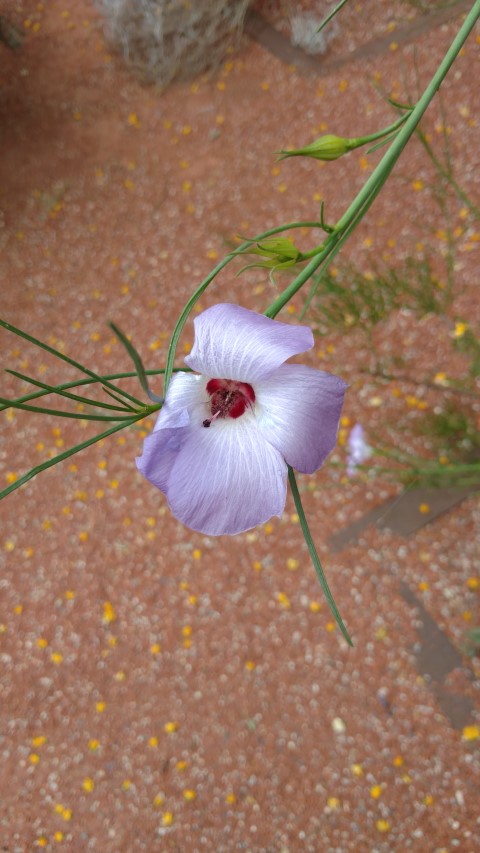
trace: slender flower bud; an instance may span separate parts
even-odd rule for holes
[[[296,262],[300,255],[299,251],[291,239],[283,237],[273,237],[258,243],[256,248],[251,250],[252,253],[270,257],[277,263]]]
[[[257,243],[255,247],[250,248],[239,254],[254,255],[262,256],[262,260],[243,268],[260,267],[274,270],[290,268],[302,258],[301,253],[291,239],[283,237],[272,237]]]
[[[330,161],[338,159],[354,147],[357,140],[350,140],[329,134],[318,138],[309,145],[301,149],[288,150],[279,152],[278,160],[280,160],[295,156],[305,156],[314,158],[319,160]]]

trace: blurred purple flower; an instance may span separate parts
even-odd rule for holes
[[[352,429],[348,437],[347,475],[351,477],[355,475],[357,466],[361,465],[372,455],[372,450],[365,440],[363,427],[357,423]]]
[[[304,473],[312,473],[319,468],[336,443],[337,429],[346,386],[340,378],[305,366],[285,363],[289,358],[313,347],[313,335],[308,327],[287,325],[233,304],[219,304],[201,313],[195,320],[195,343],[185,363],[197,373],[178,373],[173,376],[153,433],[145,439],[142,456],[136,460],[142,474],[165,494],[173,515],[190,528],[209,535],[236,534],[282,514],[286,499],[287,464]]]

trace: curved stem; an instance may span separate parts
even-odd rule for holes
[[[294,222],[268,230],[243,243],[236,250],[225,257],[211,272],[196,289],[186,304],[174,328],[169,345],[165,370],[164,381],[164,396],[166,394],[173,370],[173,365],[179,339],[185,323],[195,304],[221,270],[233,260],[239,254],[258,242],[276,234],[293,229],[307,227],[321,227],[320,222]]]
[[[337,223],[333,232],[326,240],[324,251],[315,256],[312,261],[271,304],[264,313],[270,317],[275,317],[284,306],[301,288],[323,261],[328,258],[347,231],[357,224],[373,203],[393,169],[397,161],[447,74],[461,49],[480,16],[480,0],[475,0],[473,6],[462,25],[445,56],[419,100],[408,116],[389,148],[354,200]]]

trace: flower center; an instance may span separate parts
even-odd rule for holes
[[[209,380],[206,387],[207,392],[210,396],[210,404],[212,417],[203,421],[203,427],[210,427],[212,421],[218,418],[229,418],[236,419],[243,415],[247,408],[252,406],[255,401],[255,392],[250,384],[232,380],[214,378]]]

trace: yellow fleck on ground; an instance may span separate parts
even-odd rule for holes
[[[193,801],[196,797],[196,791],[192,789],[185,789],[183,792],[183,797],[188,801]]]
[[[103,615],[102,620],[105,624],[109,625],[116,620],[116,614],[113,606],[110,601],[106,601],[103,605]]]
[[[462,739],[466,741],[472,741],[476,740],[480,738],[480,726],[475,724],[469,725],[463,728],[462,735]]]
[[[283,609],[288,609],[291,607],[291,603],[289,597],[283,592],[279,592],[276,597],[279,604]]]

